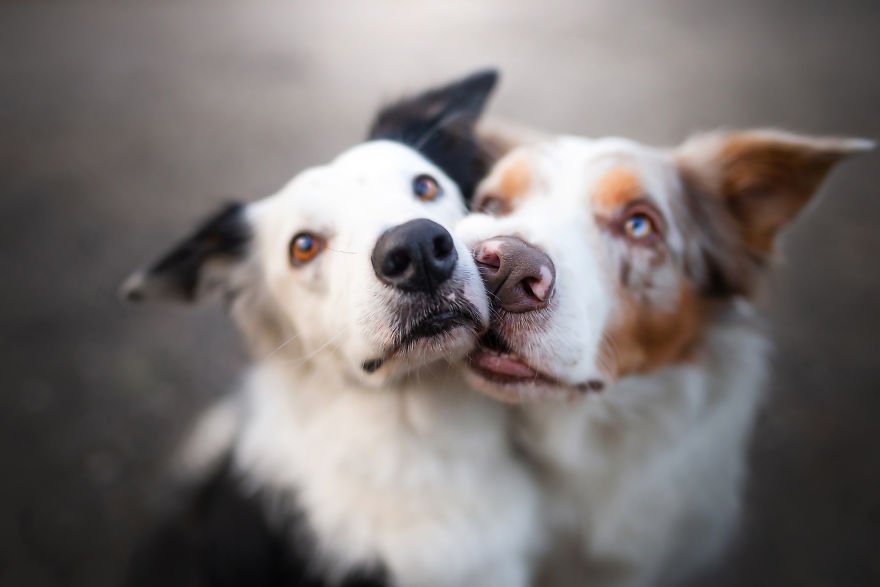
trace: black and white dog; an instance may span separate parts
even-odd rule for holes
[[[134,557],[131,582],[138,585],[472,586],[520,587],[529,583],[531,564],[540,534],[537,489],[506,443],[503,405],[469,391],[449,364],[467,354],[488,322],[489,304],[471,253],[448,232],[466,213],[465,201],[487,168],[473,128],[496,81],[495,72],[483,72],[390,106],[378,114],[368,141],[345,152],[328,165],[303,171],[277,194],[254,203],[225,207],[147,270],[130,277],[123,289],[128,299],[171,298],[191,302],[213,293],[221,294],[252,348],[256,361],[241,391],[204,421],[186,452],[204,473],[193,496]]]

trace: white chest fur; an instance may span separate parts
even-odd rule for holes
[[[572,405],[540,405],[522,410],[521,432],[528,447],[546,469],[544,484],[554,508],[555,552],[578,553],[567,561],[551,558],[547,566],[548,583],[556,585],[651,585],[680,577],[720,552],[737,520],[747,441],[764,378],[766,343],[748,326],[717,327],[709,334],[696,362],[644,376],[626,378],[599,396],[586,397]],[[581,567],[574,572],[569,564],[576,559]]]
[[[531,562],[539,536],[537,493],[529,476],[512,456],[506,439],[503,408],[487,399],[464,391],[463,385],[447,376],[422,376],[429,384],[408,383],[394,389],[362,389],[331,378],[295,375],[278,367],[264,366],[251,373],[246,386],[245,414],[235,450],[236,466],[253,485],[283,494],[293,492],[318,540],[319,559],[326,572],[339,574],[359,563],[383,561],[396,584],[432,587],[474,585],[514,587],[528,584]]]

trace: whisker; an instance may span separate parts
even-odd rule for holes
[[[347,328],[340,330],[340,331],[314,350],[301,357],[284,362],[289,365],[296,367],[302,364],[315,356],[325,349],[342,336],[347,333]]]
[[[278,352],[299,336],[299,333],[295,333],[281,343],[264,357],[263,356],[263,360],[267,360],[271,358]]]
[[[339,253],[355,255],[360,254],[362,254],[356,251],[348,251],[339,249],[335,249],[331,247],[326,247],[326,249],[330,251]]]

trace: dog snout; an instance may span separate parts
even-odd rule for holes
[[[546,307],[554,286],[555,278],[555,268],[550,257],[538,249],[515,237],[501,236],[482,242],[475,251],[475,260],[488,290],[494,294],[495,302],[508,312],[517,313],[532,311]]]
[[[398,289],[409,291],[433,292],[452,275],[458,258],[452,237],[446,229],[431,220],[423,219],[416,219],[394,227],[382,234],[374,247],[371,259],[375,273],[381,281]]]

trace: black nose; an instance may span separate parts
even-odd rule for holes
[[[432,292],[452,275],[458,258],[451,235],[441,225],[426,219],[416,219],[389,229],[380,236],[372,252],[371,260],[375,273],[381,281],[401,290]]]

